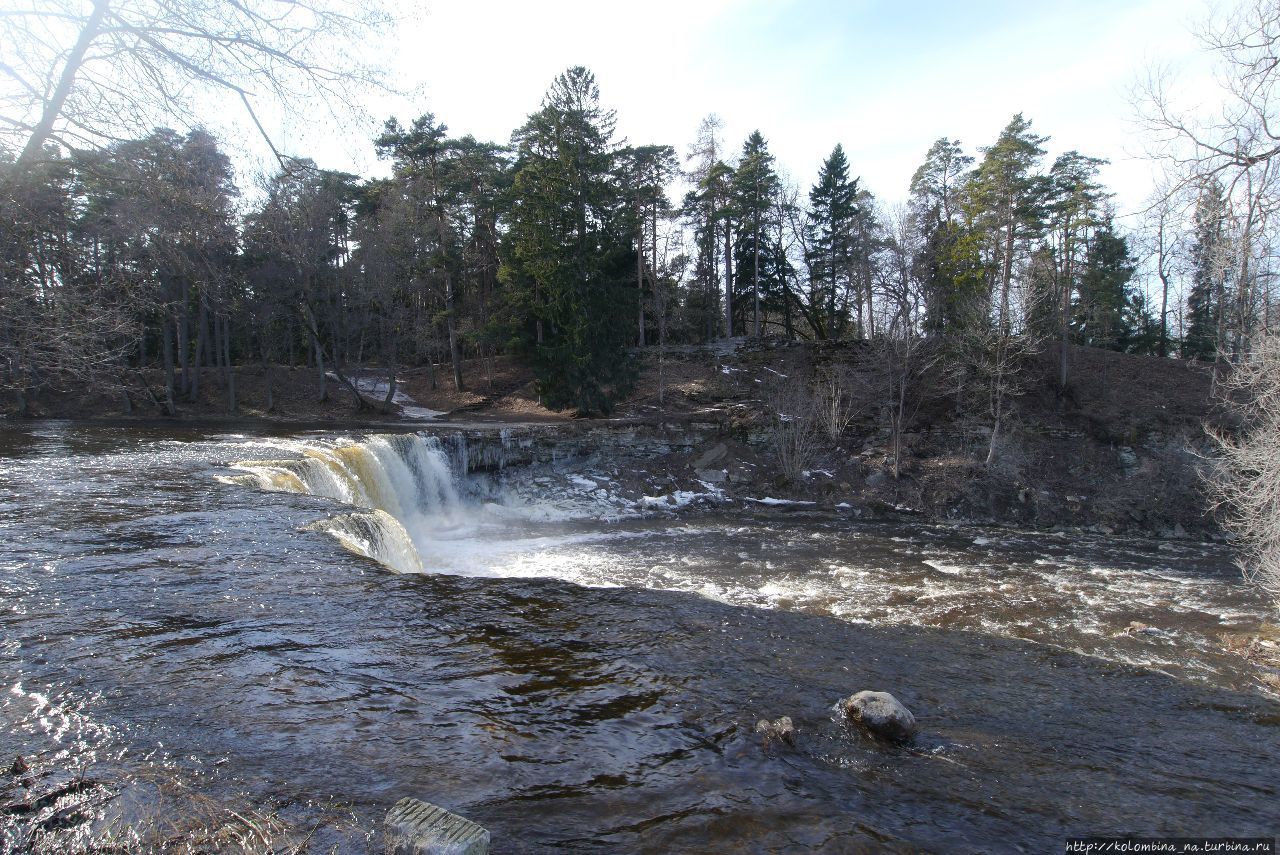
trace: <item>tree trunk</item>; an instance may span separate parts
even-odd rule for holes
[[[644,219],[642,207],[637,199],[636,211],[637,223],[636,248],[636,270],[638,321],[638,347],[645,348],[644,278]]]
[[[209,362],[206,358],[209,347],[209,327],[206,304],[202,295],[198,302],[198,309],[196,327],[197,340],[195,344],[193,372],[189,392],[189,401],[194,402],[198,401],[201,367]],[[215,320],[215,336],[216,334],[216,318]]]
[[[733,278],[732,255],[732,232],[729,220],[725,219],[724,242],[725,284],[725,325],[726,337],[732,338],[734,334],[733,323]]]
[[[387,390],[382,403],[382,408],[384,412],[391,412],[394,402],[397,385],[396,373],[394,363],[388,367],[387,375],[388,379],[387,386]]]
[[[190,393],[191,387],[191,377],[189,357],[189,322],[186,311],[185,298],[183,304],[178,310],[178,320],[176,328],[177,334],[177,354],[180,371],[180,391]],[[189,399],[194,401],[194,397]]]
[[[760,276],[760,236],[761,226],[757,217],[754,239],[754,260],[753,283],[754,321],[753,335],[756,339],[760,339],[762,334],[761,323]],[[758,212],[758,201],[757,203],[757,214]]]
[[[230,318],[225,314],[222,318],[222,351],[224,375],[227,395],[228,414],[234,415],[238,408],[234,368],[231,361],[230,348],[231,344],[230,327]]]
[[[312,347],[315,364],[318,374],[318,386],[319,390],[318,403],[325,403],[328,399],[327,378],[323,350],[314,313],[309,304],[304,303],[302,309],[308,332],[312,342]]]
[[[989,441],[988,453],[985,460],[984,467],[989,469],[992,465],[996,457],[996,451],[999,432],[1001,427],[1003,412],[1003,396],[1001,392],[996,392],[995,409],[991,434]]]
[[[168,416],[176,416],[175,399],[176,395],[174,366],[174,326],[171,313],[167,308],[162,315],[162,358],[164,363],[165,385],[165,409]]]
[[[456,391],[465,391],[465,386],[463,381],[459,343],[456,329],[455,306],[455,299],[452,276],[446,275],[445,283],[446,295],[446,324],[454,386]]]

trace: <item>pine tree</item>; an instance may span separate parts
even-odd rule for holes
[[[925,303],[924,329],[932,333],[951,333],[960,331],[967,322],[981,315],[976,309],[982,295],[982,276],[965,275],[963,262],[958,255],[963,229],[958,219],[968,170],[974,158],[964,154],[960,142],[943,137],[936,141],[926,154],[925,160],[913,175],[910,185],[910,208],[923,239],[923,246],[914,262],[917,277],[922,284]]]
[[[1095,275],[1093,282],[1094,292],[1087,300],[1081,279],[1088,265],[1086,257],[1097,248],[1091,236],[1103,222],[1101,208],[1107,197],[1097,179],[1098,169],[1107,162],[1070,150],[1055,160],[1048,177],[1046,211],[1048,215],[1046,225],[1054,252],[1054,274],[1049,292],[1036,296],[1056,307],[1057,312],[1046,312],[1047,316],[1057,315],[1056,321],[1045,333],[1055,332],[1059,345],[1059,390],[1065,390],[1069,379],[1069,368],[1067,343],[1071,333],[1073,297],[1079,292],[1081,304],[1098,317],[1105,317],[1106,331],[1100,332],[1096,328],[1089,334],[1099,333],[1098,341],[1118,342],[1116,326],[1123,303],[1123,281],[1118,297],[1110,292]],[[1113,242],[1108,245],[1108,252],[1115,249]],[[1121,256],[1127,256],[1127,249],[1122,248]]]
[[[613,112],[602,109],[594,76],[580,65],[561,74],[550,87],[542,106],[514,135],[518,155],[512,192],[513,210],[509,236],[511,252],[502,274],[518,310],[516,335],[520,344],[533,351],[537,392],[544,405],[555,408],[575,407],[582,414],[607,413],[634,381],[635,369],[628,347],[631,329],[628,290],[635,261],[627,218],[625,194],[616,179]],[[519,323],[525,309],[532,323]]]
[[[643,348],[646,343],[646,283],[650,296],[656,292],[658,267],[657,246],[659,217],[671,210],[665,187],[678,173],[675,151],[671,146],[657,145],[645,145],[621,150],[618,158],[621,169],[620,179],[630,202],[629,214],[635,249],[636,265],[635,282],[637,290],[636,304],[638,308],[637,342]]]
[[[1048,138],[1031,133],[1031,122],[1017,113],[1001,133],[995,144],[983,150],[985,155],[967,185],[966,212],[971,226],[983,235],[988,276],[988,292],[993,298],[996,324],[1006,331],[1016,329],[1012,294],[1014,271],[1032,241],[1044,231],[1044,202],[1047,189],[1045,180],[1035,172],[1044,151],[1042,145]]]

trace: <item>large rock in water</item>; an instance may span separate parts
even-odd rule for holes
[[[388,813],[385,822],[385,855],[487,855],[490,842],[490,832],[477,824],[437,806],[413,798],[404,798],[397,802]]]
[[[851,721],[859,724],[874,735],[892,741],[899,742],[908,740],[916,733],[917,725],[913,714],[891,694],[885,692],[861,691],[837,704],[838,709]]]

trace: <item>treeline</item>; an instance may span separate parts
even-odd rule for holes
[[[813,339],[945,340],[996,392],[995,421],[1021,355],[1054,342],[1059,347],[1060,387],[1071,384],[1067,343],[1167,356],[1211,358],[1268,310],[1263,271],[1227,276],[1215,241],[1222,230],[1224,195],[1206,182],[1180,244],[1160,244],[1158,304],[1134,277],[1149,241],[1117,228],[1096,158],[1069,151],[1045,166],[1045,142],[1020,114],[976,158],[951,139],[935,142],[912,180],[908,204],[886,207],[853,175],[842,146],[836,145],[807,194],[782,179],[759,131],[731,153],[709,117],[683,159],[671,145],[620,145],[591,73],[579,66],[563,73],[507,146],[454,135],[430,113],[405,126],[392,119],[373,143],[392,168],[390,178],[366,179],[290,159],[244,205],[229,160],[209,133],[161,131],[91,151],[46,150],[44,159],[3,162],[6,207],[0,213],[0,379],[22,410],[42,388],[91,383],[145,391],[143,403],[174,413],[215,371],[235,411],[235,367],[310,364],[321,399],[337,384],[364,406],[358,378],[384,370],[389,406],[398,365],[430,366],[433,382],[481,384],[494,355],[514,354],[533,363],[544,404],[606,413],[634,379],[636,348],[744,335]],[[676,202],[667,192],[683,176],[690,190]]]

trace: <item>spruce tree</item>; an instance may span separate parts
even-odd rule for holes
[[[750,317],[752,334],[759,338],[762,334],[765,304],[782,290],[776,263],[779,254],[770,245],[777,228],[774,222],[775,199],[781,182],[774,169],[774,159],[758,129],[750,135],[744,144],[741,158],[733,180],[733,191],[739,224],[735,246],[735,267],[739,271],[738,282],[746,280],[750,287],[749,296],[745,289],[740,289],[750,302],[739,313],[740,317]]]
[[[1214,359],[1218,348],[1218,331],[1225,281],[1225,232],[1226,205],[1222,185],[1215,180],[1210,180],[1202,187],[1194,215],[1194,229],[1195,243],[1192,249],[1192,283],[1187,299],[1187,320],[1182,347],[1182,357],[1208,361]]]
[[[848,162],[841,145],[837,144],[820,169],[817,183],[809,191],[810,209],[807,227],[809,234],[808,263],[814,283],[820,283],[820,298],[824,311],[815,312],[815,317],[823,317],[824,329],[814,330],[820,338],[838,338],[847,318],[847,311],[838,305],[840,281],[848,282],[855,241],[854,226],[857,209],[858,179],[850,180]]]
[[[552,408],[575,407],[580,414],[606,414],[631,385],[636,372],[628,346],[631,330],[628,288],[635,265],[624,194],[615,171],[614,114],[600,107],[598,87],[591,72],[581,66],[568,69],[554,81],[541,106],[514,135],[517,155],[509,236],[510,252],[502,276],[517,310],[516,342],[532,352],[540,401]],[[529,322],[519,323],[525,309]]]
[[[1079,296],[1074,314],[1074,337],[1080,344],[1114,350],[1128,350],[1137,334],[1129,286],[1136,268],[1125,237],[1116,233],[1109,218],[1096,232],[1091,240],[1079,284]]]

